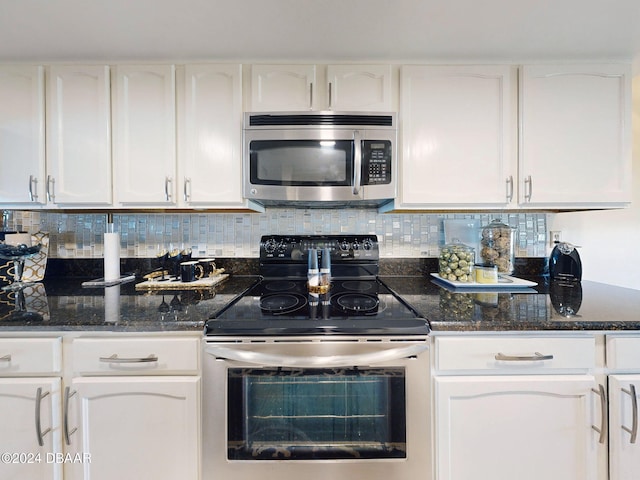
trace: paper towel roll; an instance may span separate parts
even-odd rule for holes
[[[104,280],[107,281],[119,280],[121,275],[120,274],[120,242],[118,233],[104,233]]]
[[[105,322],[110,323],[116,323],[119,321],[120,313],[120,285],[113,285],[105,288]]]

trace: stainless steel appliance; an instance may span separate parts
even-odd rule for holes
[[[291,112],[287,113],[245,113],[243,130],[244,186],[244,197],[271,205],[287,204],[299,202],[308,205],[331,207],[337,205],[372,205],[379,206],[395,198],[397,161],[396,148],[397,131],[395,113],[384,113]]]
[[[268,236],[262,238],[260,249],[261,280],[208,322],[205,330],[203,394],[204,439],[203,478],[209,480],[220,478],[275,480],[345,478],[412,480],[429,474],[431,462],[429,386],[429,324],[378,278],[378,246],[376,236],[359,236]],[[327,294],[309,294],[306,282],[309,250],[330,252],[332,273],[331,287]]]

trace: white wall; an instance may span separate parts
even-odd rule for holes
[[[632,121],[633,135],[632,149],[633,153],[633,197],[631,207],[626,209],[603,211],[562,213],[548,216],[548,225],[550,230],[561,230],[563,240],[581,246],[579,250],[583,266],[583,280],[592,280],[640,290],[640,57],[634,66],[633,91],[633,117]]]

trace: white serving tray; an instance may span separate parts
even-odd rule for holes
[[[492,290],[507,290],[511,289],[518,290],[537,285],[537,282],[535,282],[507,275],[499,275],[499,279],[498,283],[459,282],[455,281],[451,281],[443,278],[437,273],[431,273],[431,276],[449,286],[459,289]]]

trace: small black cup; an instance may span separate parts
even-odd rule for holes
[[[192,282],[203,277],[203,269],[199,262],[195,261],[190,261],[180,263],[181,279],[182,282]]]

